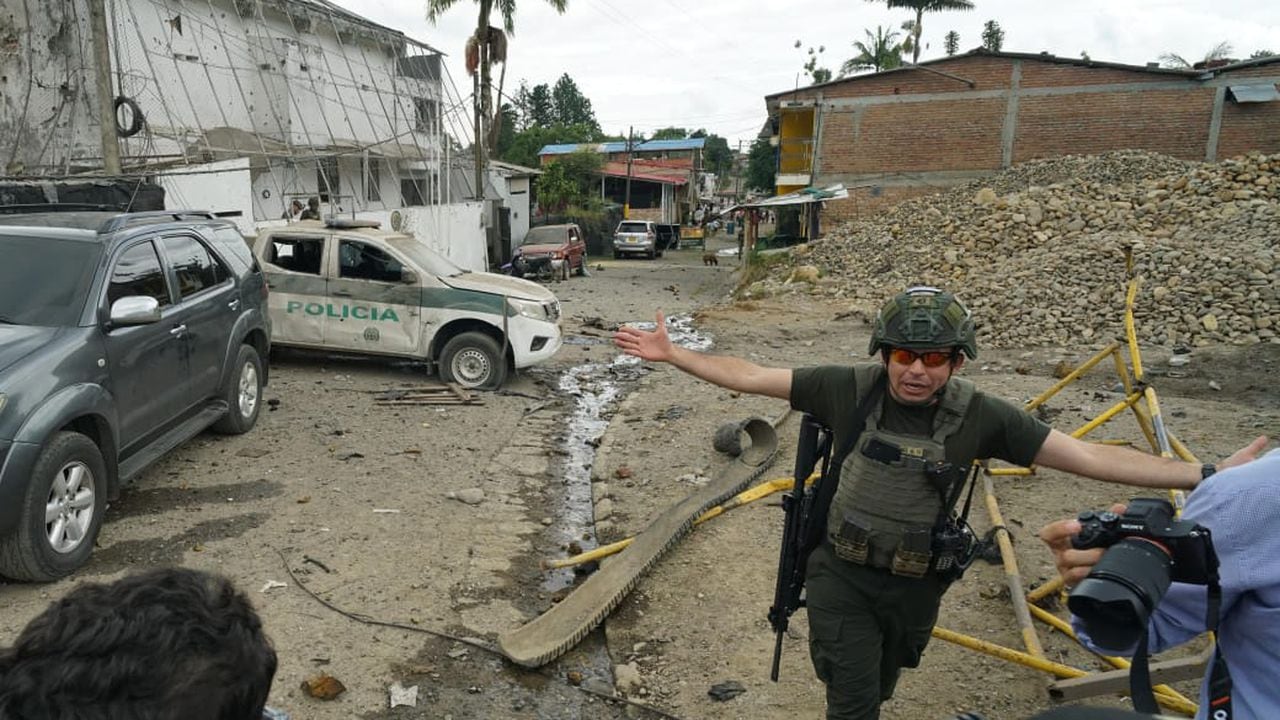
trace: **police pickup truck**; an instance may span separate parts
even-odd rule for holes
[[[270,290],[268,305],[274,344],[315,350],[422,359],[445,380],[468,388],[493,389],[502,385],[510,369],[526,367],[552,358],[562,344],[559,302],[549,290],[537,283],[501,275],[466,271],[409,235],[380,230],[377,221],[332,219],[325,221],[302,221],[263,230],[250,243],[264,270]]]

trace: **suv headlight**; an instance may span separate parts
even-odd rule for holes
[[[521,316],[540,321],[546,321],[550,320],[546,306],[542,302],[525,300],[513,298],[507,298],[508,307],[515,313]]]

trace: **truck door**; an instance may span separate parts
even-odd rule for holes
[[[421,356],[421,306],[422,290],[417,281],[404,274],[409,265],[384,247],[360,239],[337,237],[335,255],[330,266],[336,269],[329,279],[329,296],[324,318],[326,346],[338,350],[407,356]]]
[[[273,341],[285,344],[320,347],[324,345],[324,316],[328,294],[326,276],[327,255],[325,251],[326,235],[290,234],[269,235],[265,240],[266,246],[258,249],[269,289],[268,312],[272,322]]]

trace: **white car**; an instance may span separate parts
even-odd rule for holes
[[[309,349],[423,359],[446,381],[470,388],[492,389],[501,386],[511,368],[523,368],[550,359],[561,347],[560,305],[553,293],[537,283],[501,275],[463,270],[409,235],[382,231],[374,221],[335,220],[303,221],[265,230],[251,243],[266,275],[273,344]]]

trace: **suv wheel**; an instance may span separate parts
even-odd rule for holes
[[[463,333],[453,338],[445,345],[441,357],[441,376],[447,382],[453,382],[465,388],[486,389],[497,389],[505,380],[507,369],[505,358],[497,342],[489,336],[479,332],[472,331]]]
[[[0,539],[0,575],[27,581],[53,581],[69,574],[88,561],[101,526],[106,504],[106,473],[104,460],[97,446],[84,434],[64,431],[56,434],[45,446],[34,465],[19,523],[11,535]]]
[[[255,426],[261,407],[261,398],[263,386],[262,361],[255,347],[242,343],[238,352],[234,368],[223,391],[222,397],[229,406],[228,412],[212,427],[216,432],[233,435],[246,433]]]

